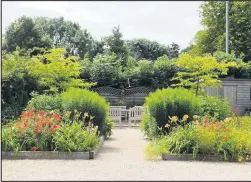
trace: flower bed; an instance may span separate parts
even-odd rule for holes
[[[90,159],[94,159],[97,155],[99,151],[103,145],[104,141],[104,137],[102,136],[100,139],[99,147],[96,149],[92,151],[88,152],[70,152],[72,153],[67,152],[49,151],[31,151],[7,152],[2,152],[2,158],[5,159],[65,159],[83,159],[87,160]]]
[[[47,113],[43,111],[34,112],[36,111],[33,108],[28,111],[22,113],[21,117],[18,121],[11,124],[7,125],[2,128],[2,139],[1,143],[2,145],[3,157],[10,158],[17,158],[18,155],[20,159],[21,158],[70,158],[79,158],[90,159],[95,157],[97,150],[103,143],[103,137],[100,138],[97,126],[94,126],[90,121],[86,121],[86,117],[88,117],[88,114],[85,114],[83,122],[73,120],[69,121],[70,120],[66,119],[62,122],[62,117],[56,113]]]
[[[222,161],[220,160],[229,161],[251,161],[251,117],[237,117],[227,118],[223,121],[216,121],[218,122],[211,121],[206,117],[200,118],[196,117],[191,123],[184,126],[179,126],[173,129],[168,135],[159,137],[159,138],[153,140],[147,149],[147,153],[149,157],[162,156],[162,159],[169,160],[204,160],[210,160]]]

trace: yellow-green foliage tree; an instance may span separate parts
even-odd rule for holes
[[[65,49],[58,48],[56,49],[51,49],[46,52],[42,55],[35,56],[32,58],[33,64],[30,68],[29,74],[34,77],[38,79],[39,86],[46,87],[47,91],[56,92],[60,92],[69,88],[70,87],[82,87],[86,88],[91,87],[95,83],[89,83],[85,82],[79,78],[80,70],[81,68],[79,62],[79,58],[75,56],[67,56]]]
[[[235,62],[231,62],[227,61],[218,62],[214,57],[210,56],[198,57],[194,57],[188,54],[181,54],[179,58],[177,59],[176,64],[178,67],[183,68],[181,69],[185,71],[178,72],[174,78],[172,80],[180,82],[171,86],[175,86],[188,87],[196,90],[196,95],[198,95],[198,92],[201,88],[209,86],[214,87],[221,86],[221,81],[218,79],[219,75],[227,75],[227,73],[229,69],[229,67],[235,67],[237,66]]]

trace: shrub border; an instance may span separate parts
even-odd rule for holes
[[[193,154],[181,154],[183,155],[175,154],[162,154],[162,160],[173,161],[203,161],[220,162],[238,162],[237,160],[231,159],[224,160],[224,157],[221,155],[209,155],[197,154],[195,158],[194,159]],[[242,161],[245,162],[251,162],[251,160],[247,161]]]
[[[10,152],[2,152],[2,158],[3,160],[6,159],[10,160],[11,159],[15,160],[24,159],[64,159],[62,160],[71,159],[81,159],[88,160],[96,158],[97,155],[99,151],[102,147],[104,143],[104,136],[101,136],[100,139],[99,145],[95,150],[88,152],[70,152],[72,153],[67,152],[49,151],[23,151],[17,152],[17,153],[12,151]]]

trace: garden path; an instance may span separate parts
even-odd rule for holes
[[[160,161],[162,160],[151,161],[144,158],[144,147],[147,143],[142,134],[138,128],[114,128],[114,133],[111,138],[105,141],[104,145],[96,159],[92,160],[2,160],[2,180],[34,180],[105,180],[251,180],[251,163],[240,163],[242,164],[233,163],[199,162],[177,161]]]

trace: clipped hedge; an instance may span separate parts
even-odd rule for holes
[[[86,112],[91,116],[94,116],[93,120],[92,120],[94,125],[98,126],[98,130],[99,130],[101,134],[104,134],[105,125],[105,121],[108,116],[109,105],[108,104],[105,100],[105,99],[98,95],[98,93],[90,91],[85,89],[75,88],[71,88],[61,94],[62,98],[62,106],[65,112],[66,111],[72,111],[76,110],[82,114]]]

